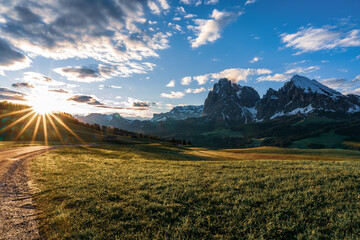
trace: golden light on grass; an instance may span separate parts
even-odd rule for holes
[[[48,138],[47,129],[46,116],[45,118],[46,113],[41,114],[42,116],[43,127],[44,133],[44,137],[45,145],[48,145]]]
[[[37,115],[38,114],[33,114],[32,118],[30,120],[18,134],[14,140],[16,141],[25,131],[32,123],[35,119]]]
[[[37,115],[37,120],[33,135],[32,140],[32,142],[34,142],[36,138],[37,133],[40,125],[40,121],[41,119],[40,115]]]

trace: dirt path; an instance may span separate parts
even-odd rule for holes
[[[0,239],[40,239],[36,218],[36,213],[33,204],[28,182],[29,181],[28,176],[29,171],[28,166],[28,160],[34,156],[45,152],[51,149],[51,147],[39,146],[32,146],[28,147],[24,147],[11,149],[1,149],[0,152]]]

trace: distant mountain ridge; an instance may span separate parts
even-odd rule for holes
[[[175,107],[169,112],[157,114],[153,114],[153,116],[152,121],[156,121],[175,120],[183,120],[189,118],[198,118],[202,116],[204,107],[203,105],[199,106],[189,105],[187,106],[179,106]]]
[[[92,113],[90,114],[85,116],[75,115],[76,118],[85,123],[93,124],[97,124],[109,126],[125,126],[129,125],[134,121],[125,118],[121,116],[121,115],[117,113],[109,114]]]
[[[214,86],[212,91],[210,91],[203,105],[199,106],[179,106],[166,113],[154,114],[151,121],[128,120],[122,117],[118,114],[90,114],[86,116],[76,116],[82,121],[88,123],[95,123],[112,126],[134,131],[141,131],[146,128],[155,127],[149,123],[172,121],[176,120],[179,121],[194,118],[207,122],[212,121],[222,124],[226,126],[269,120],[283,116],[289,116],[299,114],[316,114],[322,112],[349,114],[360,112],[360,96],[351,94],[345,95],[322,84],[315,80],[311,80],[303,76],[295,75],[288,81],[277,91],[270,88],[262,98],[254,88],[233,83],[229,80],[224,78],[219,80]]]

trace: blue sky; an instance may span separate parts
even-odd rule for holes
[[[32,104],[36,104],[40,101],[50,104],[54,110],[83,114],[93,112],[111,113],[118,112],[124,116],[136,118],[150,118],[153,113],[164,112],[177,105],[202,105],[214,82],[223,76],[239,84],[253,86],[262,96],[269,87],[278,89],[296,73],[315,79],[345,94],[354,93],[360,95],[360,1],[354,0],[335,1],[279,0],[137,0],[130,1],[120,0],[52,0],[16,0],[12,1],[0,0],[0,99]]]

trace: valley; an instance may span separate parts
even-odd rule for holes
[[[292,239],[303,238],[353,239],[358,237],[360,216],[358,209],[360,160],[360,152],[347,150],[302,150],[267,147],[240,150],[240,149],[219,150],[191,147],[177,147],[170,144],[158,143],[122,137],[123,144],[102,144],[90,147],[66,147],[49,152],[35,158],[30,172],[36,187],[33,193],[37,208],[41,210],[40,231],[47,239],[79,238],[114,239],[127,239],[134,238],[161,239],[178,238],[182,239],[215,238],[229,239],[238,238]]]

